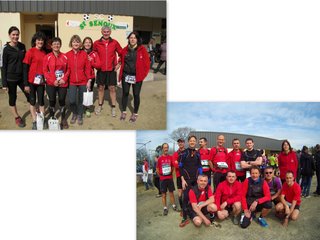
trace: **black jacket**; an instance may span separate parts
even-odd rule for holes
[[[3,65],[1,69],[2,79],[3,83],[3,87],[7,87],[7,83],[8,79],[12,81],[18,81],[22,80],[23,76],[23,60],[25,56],[26,50],[25,45],[22,43],[18,42],[17,47],[18,49],[15,48],[9,45],[9,43],[6,44],[3,50]]]
[[[313,176],[314,174],[315,166],[314,162],[313,157],[309,154],[302,152],[300,159],[301,175],[304,176]]]

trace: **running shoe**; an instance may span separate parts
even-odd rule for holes
[[[83,125],[83,120],[82,116],[78,115],[78,120],[77,118],[78,125]]]
[[[60,126],[62,130],[64,129],[68,129],[69,127],[68,123],[66,119],[63,119],[61,122],[61,126]]]
[[[20,127],[21,128],[25,127],[26,126],[24,121],[23,120],[20,116],[19,116],[15,118],[15,121],[16,125]]]
[[[180,224],[179,223],[179,227],[184,227],[188,224],[189,224],[190,221],[187,219],[182,218],[182,220]]]
[[[164,216],[168,215],[168,209],[166,208],[164,208],[163,214]]]
[[[305,198],[310,198],[311,196],[310,195],[306,195]]]
[[[258,219],[259,224],[263,227],[268,227],[268,224],[264,218],[260,217]]]
[[[238,225],[239,223],[239,221],[238,216],[233,216],[232,221],[234,225]]]
[[[77,115],[75,114],[73,114],[71,120],[70,119],[70,124],[75,124],[75,123],[77,119]]]
[[[138,118],[138,114],[132,114],[129,120],[129,122],[133,123],[136,122],[137,118]]]
[[[85,113],[85,115],[88,119],[89,118],[91,117],[91,113],[89,109],[87,109]]]
[[[33,122],[32,123],[32,130],[37,130],[37,122],[35,121]]]
[[[127,116],[126,112],[122,112],[120,117],[120,121],[124,121],[126,118],[126,114]]]
[[[176,211],[178,210],[176,205],[172,205],[173,210]]]
[[[112,117],[116,117],[116,111],[115,107],[112,107],[111,110]]]
[[[96,115],[100,115],[102,110],[102,106],[99,105],[96,109],[95,112]]]
[[[156,197],[157,198],[161,197],[162,195],[161,194],[157,194]]]

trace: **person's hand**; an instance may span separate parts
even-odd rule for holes
[[[247,218],[251,218],[251,211],[247,209],[248,210],[244,210],[244,213]]]
[[[121,64],[119,62],[115,67],[115,71],[118,71],[119,67],[120,69]]]
[[[220,208],[224,210],[227,205],[227,202],[226,201],[224,202],[220,205]]]
[[[88,59],[91,63],[91,61],[93,58],[92,57],[88,55]]]
[[[59,85],[59,81],[57,80],[54,81],[54,86],[58,87]]]
[[[289,219],[287,218],[285,218],[282,224],[284,226],[282,227],[287,227],[288,225],[288,223]]]
[[[186,190],[186,188],[188,185],[186,181],[184,180],[182,180],[182,186],[183,190]]]
[[[286,205],[285,210],[285,214],[288,215],[290,214],[290,209],[288,205]]]
[[[6,92],[8,92],[8,88],[6,87],[1,88]]]
[[[207,226],[210,226],[211,223],[210,220],[209,221],[206,217],[204,220],[204,224]]]
[[[65,84],[65,81],[61,79],[60,81],[59,79],[59,85],[61,85]]]
[[[255,211],[257,205],[257,201],[255,201],[251,204],[250,209],[251,212]]]
[[[29,86],[25,86],[24,89],[24,90],[26,93],[30,93],[30,87]]]
[[[91,85],[91,79],[87,82],[86,86],[89,91],[90,91]]]

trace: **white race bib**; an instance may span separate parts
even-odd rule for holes
[[[209,161],[207,160],[201,160],[201,164],[204,166],[208,166],[209,165]]]
[[[162,166],[162,174],[165,175],[171,175],[171,166],[169,164],[165,164],[163,165]]]
[[[136,82],[136,77],[135,76],[127,75],[125,77],[125,82],[129,83],[130,84],[135,84]]]
[[[43,83],[43,75],[37,74],[36,75],[34,79],[34,84],[37,84],[38,85]]]
[[[241,168],[240,162],[235,162],[235,164],[236,170],[240,171],[244,170]]]
[[[61,70],[56,70],[55,72],[56,80],[61,80],[63,78],[64,74],[65,73]]]

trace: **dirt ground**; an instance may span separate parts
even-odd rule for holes
[[[190,223],[183,228],[178,227],[181,220],[179,213],[173,211],[171,207],[167,216],[162,215],[163,210],[162,207],[161,198],[156,198],[157,189],[145,191],[143,184],[137,184],[137,240],[151,240],[155,239],[174,240],[204,240],[208,239],[241,240],[292,240],[290,239],[299,240],[320,239],[320,220],[319,216],[320,210],[320,197],[312,195],[309,199],[302,198],[301,209],[299,219],[295,222],[290,221],[288,228],[283,228],[279,221],[274,215],[274,209],[269,214],[266,219],[270,227],[264,228],[257,223],[253,221],[247,229],[243,229],[239,226],[233,225],[231,217],[219,223],[223,226],[219,229],[211,226],[209,228],[202,225],[199,229]],[[314,176],[310,192],[314,192],[316,187],[316,179]],[[177,199],[177,190],[175,194],[176,203],[178,203]],[[169,204],[169,197],[167,194],[167,200]]]
[[[132,88],[130,92],[127,113],[127,117],[126,121],[120,121],[120,107],[122,92],[121,86],[117,88],[117,106],[116,104],[117,117],[113,118],[111,115],[111,108],[109,104],[110,100],[108,91],[106,89],[105,101],[101,115],[98,116],[93,113],[91,114],[91,118],[84,117],[84,122],[81,127],[77,123],[73,125],[69,124],[69,130],[141,130],[161,130],[166,129],[166,76],[159,72],[157,74],[149,73],[154,75],[154,81],[145,81],[142,86],[139,112],[139,116],[136,123],[129,123],[130,116],[133,111],[133,103]],[[14,119],[10,111],[8,103],[8,97],[4,90],[0,89],[0,129],[5,130],[30,130],[32,127],[32,120],[27,102],[22,92],[18,92],[17,103],[18,111],[21,116],[25,120],[27,124],[25,128],[20,128],[15,125]],[[97,89],[95,86],[94,93],[94,104],[96,107],[98,103],[97,96]],[[71,116],[71,112],[67,111],[68,122],[70,122]],[[48,109],[46,109],[46,117],[49,114]],[[58,111],[55,116],[61,116]],[[45,106],[48,106],[48,101],[46,100]],[[68,95],[67,97],[67,105],[68,103]]]

